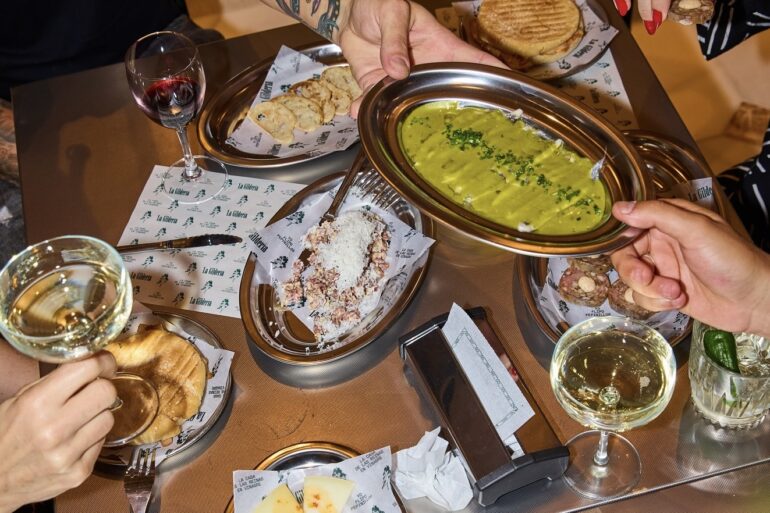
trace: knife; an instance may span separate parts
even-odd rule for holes
[[[242,237],[224,234],[208,234],[151,243],[138,244],[121,246],[116,246],[116,250],[120,253],[129,253],[152,250],[179,249],[208,246],[227,244],[236,244],[242,241]]]

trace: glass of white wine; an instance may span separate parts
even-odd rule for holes
[[[638,483],[641,475],[641,461],[635,447],[619,433],[645,424],[657,417],[665,408],[673,393],[676,374],[676,364],[670,344],[658,332],[644,324],[627,318],[607,316],[589,319],[573,326],[561,336],[555,348],[550,369],[551,386],[559,403],[573,419],[593,429],[579,434],[567,442],[570,453],[570,463],[564,475],[565,482],[580,495],[595,499],[616,497],[629,491]]]
[[[0,272],[0,332],[11,345],[24,354],[41,361],[58,364],[86,358],[101,350],[122,331],[132,311],[132,294],[130,278],[121,258],[114,248],[101,240],[85,236],[63,236],[32,245],[13,257]],[[111,409],[121,420],[107,437],[106,446],[121,445],[145,430],[156,416],[158,408],[158,396],[154,386],[144,379],[133,374],[119,373],[112,379],[118,392],[118,399]]]

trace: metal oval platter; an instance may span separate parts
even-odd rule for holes
[[[393,279],[384,285],[385,291],[390,287],[399,287],[390,294],[394,302],[387,304],[381,299],[378,307],[368,315],[351,331],[330,347],[319,346],[310,330],[302,324],[292,312],[279,308],[277,295],[272,286],[257,283],[255,277],[256,256],[252,253],[246,263],[240,289],[240,309],[244,325],[250,338],[261,351],[275,360],[294,365],[311,365],[335,361],[362,348],[374,340],[395,321],[418,290],[427,269],[427,263],[414,271],[409,281]],[[320,195],[327,193],[340,185],[343,174],[335,174],[321,179],[310,185],[291,198],[275,215],[268,224],[272,224],[290,214]],[[434,224],[427,218],[423,217],[415,207],[400,198],[387,211],[411,227],[432,238]]]
[[[276,157],[269,155],[253,154],[241,151],[228,143],[228,138],[244,119],[266,76],[274,58],[270,58],[246,69],[231,79],[207,102],[202,111],[198,123],[198,138],[204,150],[215,158],[225,163],[247,168],[275,168],[293,165],[320,157],[325,154],[303,154],[290,157]],[[324,44],[307,47],[298,51],[325,65],[341,64],[345,62],[339,47],[332,44]]]
[[[699,155],[689,149],[681,143],[651,132],[634,130],[623,133],[641,154],[653,179],[658,197],[674,197],[674,185],[691,180],[711,177],[708,165]],[[570,326],[565,320],[556,324],[540,311],[538,299],[545,285],[548,272],[548,259],[519,256],[516,260],[518,283],[515,293],[522,293],[528,310],[541,330],[555,343]],[[691,329],[691,321],[687,328],[669,342],[674,346],[687,337]],[[715,193],[716,210],[722,215],[726,214],[722,196]]]
[[[215,424],[224,410],[229,399],[233,375],[229,373],[221,400],[206,422],[199,428],[190,434],[185,442],[172,451],[163,462],[164,468],[174,466],[174,456],[190,448],[204,436]],[[164,322],[179,328],[185,332],[198,338],[217,348],[223,347],[217,336],[205,326],[185,316],[161,312],[153,312],[153,314]],[[103,449],[97,461],[97,470],[110,474],[122,474],[130,461],[132,452],[137,446],[127,445],[119,447]]]
[[[281,471],[311,468],[327,464],[334,464],[359,455],[359,453],[349,448],[340,445],[324,442],[304,442],[284,448],[274,453],[261,462],[255,469],[261,471],[266,470]],[[223,513],[234,513],[234,503],[232,497]]]
[[[606,120],[588,108],[554,88],[514,72],[480,65],[440,63],[416,66],[409,78],[399,81],[386,79],[378,84],[364,97],[358,119],[362,143],[374,166],[391,186],[418,208],[440,222],[478,240],[514,252],[539,256],[586,255],[610,251],[630,243],[639,232],[617,221],[610,215],[609,206],[616,201],[653,199],[654,191],[652,180],[644,168],[644,163],[628,140]],[[439,101],[457,102],[459,106],[470,106],[502,111],[506,116],[519,118],[547,139],[561,140],[566,147],[596,163],[608,197],[603,222],[589,232],[567,235],[547,235],[516,230],[479,216],[451,199],[429,183],[413,167],[410,159],[405,153],[400,139],[401,125],[412,110],[420,105]]]

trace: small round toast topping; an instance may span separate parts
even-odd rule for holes
[[[578,284],[579,288],[585,292],[592,292],[596,289],[596,285],[595,281],[591,278],[587,276],[581,276],[578,280]]]

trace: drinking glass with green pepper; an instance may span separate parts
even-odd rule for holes
[[[746,333],[731,333],[713,328],[696,320],[693,325],[693,333],[690,351],[689,370],[692,399],[697,410],[706,419],[722,427],[744,429],[755,427],[763,420],[770,406],[770,339]]]

